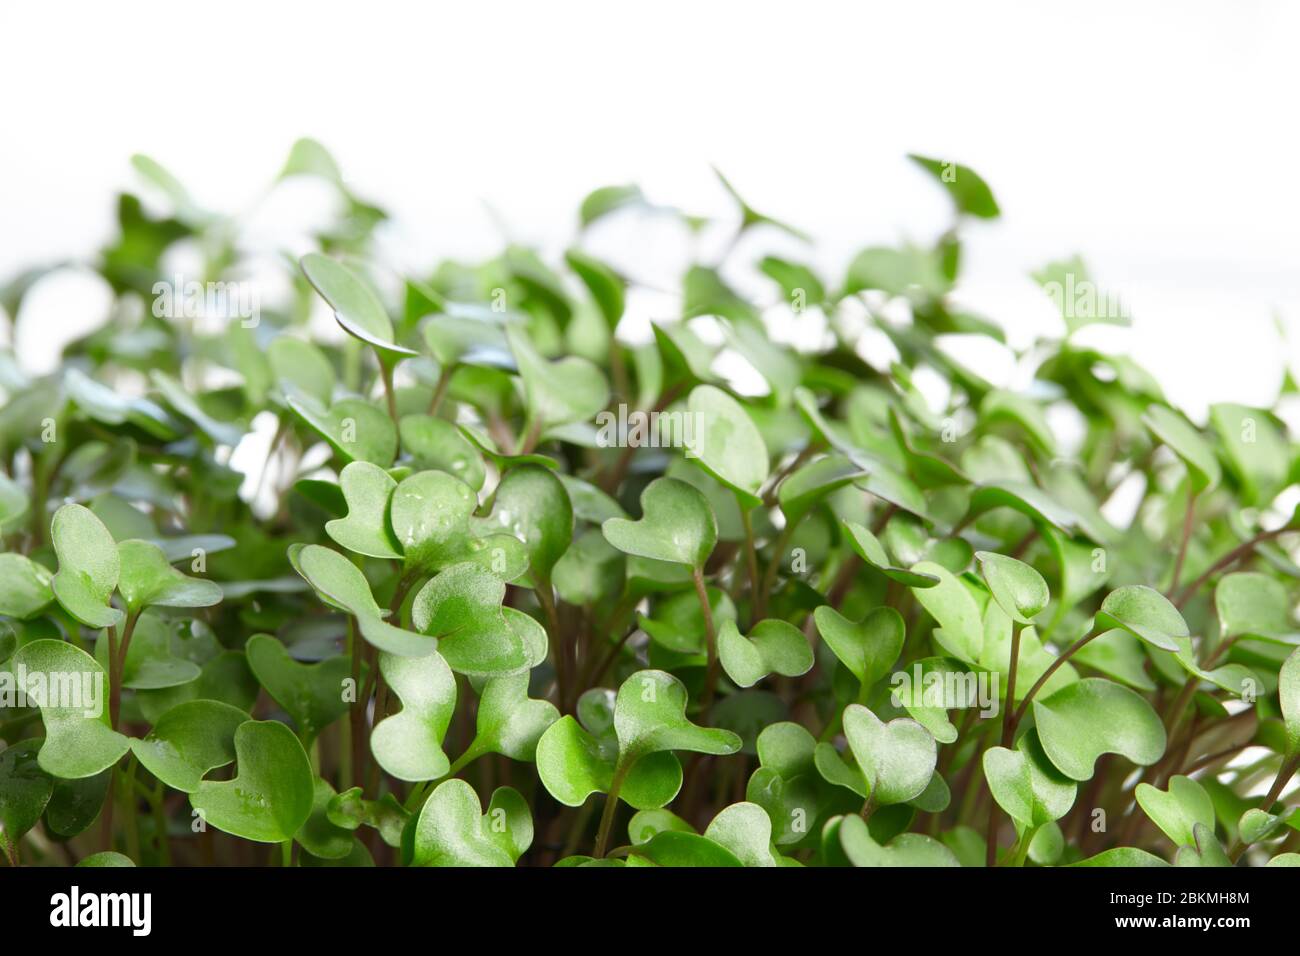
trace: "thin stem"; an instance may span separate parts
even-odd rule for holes
[[[758,609],[755,615],[756,620],[761,618],[766,612],[767,600],[768,596],[775,588],[778,571],[784,555],[798,523],[797,521],[788,521],[774,543],[772,559],[766,567],[761,585]]]
[[[719,665],[713,616],[701,568],[695,568],[692,573],[698,599],[701,607],[706,629],[707,657],[706,683],[702,703],[702,713],[707,714],[711,708],[718,676]]]
[[[1286,785],[1300,767],[1300,752],[1284,760],[1268,792],[1264,798],[1261,808],[1267,813],[1280,796]],[[1245,845],[1241,843],[1239,836],[1229,854],[1231,860],[1235,863],[1245,849]]]
[[[109,644],[109,680],[110,686],[109,695],[110,722],[113,729],[117,729],[120,706],[121,684],[121,677],[119,667],[118,641],[116,626],[109,626],[106,633]]]
[[[539,418],[534,420],[528,425],[527,429],[520,442],[517,454],[522,455],[529,454],[533,452],[540,438],[542,429],[542,420]]]
[[[399,418],[396,403],[393,382],[393,367],[380,356],[379,361],[381,378],[383,383],[388,413],[395,427],[399,424]]]
[[[436,416],[446,395],[455,367],[448,364],[441,369],[432,397],[428,412],[429,416]]]
[[[756,548],[751,514],[749,509],[741,503],[740,510],[745,539],[746,562],[751,594],[751,605],[754,609],[753,620],[757,622],[765,611],[765,595],[759,590],[759,577]]]
[[[1043,673],[1026,694],[1012,717],[1011,726],[1012,734],[1023,717],[1034,696],[1046,683],[1055,672],[1061,666],[1084,646],[1103,632],[1099,629],[1087,635],[1068,647]]]
[[[1275,538],[1288,531],[1295,530],[1289,526],[1285,526],[1271,531],[1261,532],[1254,537],[1231,550],[1222,558],[1211,566],[1186,587],[1173,602],[1180,611],[1191,599],[1203,584],[1216,574],[1252,552],[1257,546]]]
[[[616,812],[620,791],[632,761],[625,762],[620,760],[614,772],[600,821],[593,856],[598,859],[604,857]]]
[[[1177,590],[1191,534],[1196,500],[1196,493],[1189,490],[1182,528],[1181,538],[1169,590],[1170,595]]]
[[[281,867],[292,867],[293,839],[284,841],[280,844],[281,848],[281,852],[280,863]]]
[[[1010,720],[1011,707],[1014,705],[1022,627],[1019,622],[1012,622],[1012,632],[1006,701],[1006,706],[1003,713],[1001,740],[1001,747],[1010,748],[1016,725]]]

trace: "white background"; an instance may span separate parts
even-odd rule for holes
[[[245,209],[275,173],[295,137],[311,134],[332,149],[354,189],[399,215],[383,246],[396,265],[424,268],[440,255],[485,256],[502,241],[488,202],[513,237],[554,252],[572,237],[576,204],[593,186],[635,181],[654,199],[710,215],[731,211],[708,166],[720,166],[754,206],[812,232],[820,242],[808,255],[837,282],[851,253],[871,242],[932,239],[947,221],[946,199],[903,155],[911,150],[970,165],[991,182],[1005,216],[971,229],[964,301],[1007,325],[1020,345],[1060,324],[1025,274],[1048,259],[1081,252],[1104,289],[1118,291],[1136,319],[1131,332],[1102,331],[1107,346],[1127,351],[1155,371],[1172,399],[1198,419],[1214,399],[1271,404],[1288,358],[1300,358],[1300,201],[1296,125],[1300,5],[1279,2],[1002,4],[630,3],[259,3],[6,4],[0,14],[0,277],[48,260],[92,253],[111,233],[113,190],[138,185],[127,157],[147,152],[177,174],[204,205]],[[86,276],[62,276],[38,288],[21,318],[18,342],[29,365],[49,362],[59,334],[103,320],[102,291]],[[272,198],[258,222],[294,221],[302,197]],[[663,250],[635,232],[621,262],[655,261]],[[1294,350],[1278,342],[1273,315],[1294,329]]]

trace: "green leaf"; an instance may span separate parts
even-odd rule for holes
[[[194,700],[177,705],[166,712],[144,738],[130,741],[131,749],[142,766],[169,787],[187,793],[194,793],[199,789],[203,777],[211,770],[228,765],[236,759],[235,736],[237,729],[249,720],[248,714],[237,708],[214,700]]]
[[[979,657],[984,641],[984,629],[978,605],[966,586],[946,568],[932,561],[924,561],[913,565],[911,571],[938,579],[939,584],[926,588],[913,588],[914,597],[938,623],[942,631],[936,631],[935,637],[946,651],[966,663],[974,663]]]
[[[788,677],[795,677],[807,673],[814,664],[813,652],[802,632],[784,620],[768,619],[758,622],[747,637],[741,634],[733,619],[722,621],[717,634],[718,653],[723,670],[739,687],[749,687],[770,674],[775,673]]]
[[[1148,407],[1142,418],[1143,423],[1157,439],[1165,444],[1182,459],[1188,470],[1194,493],[1198,494],[1213,490],[1220,482],[1222,475],[1218,460],[1208,443],[1180,414],[1165,406],[1153,404]]]
[[[940,579],[933,575],[917,573],[894,565],[880,541],[863,525],[850,521],[841,521],[842,525],[849,534],[849,542],[853,549],[864,562],[878,570],[891,580],[912,588],[929,588],[940,584]]]
[[[858,867],[954,867],[961,866],[952,851],[938,841],[919,833],[903,833],[882,845],[873,839],[866,823],[859,816],[846,816],[828,823],[828,831],[838,835],[839,841],[851,865]]]
[[[998,804],[1022,829],[1034,830],[1063,817],[1074,804],[1077,789],[1074,781],[1063,776],[1046,758],[1034,732],[1030,731],[1020,739],[1018,748],[1014,751],[1001,747],[992,747],[983,754],[983,768],[990,790]]]
[[[547,654],[547,636],[540,624],[526,614],[513,608],[502,608],[506,584],[476,564],[463,563],[447,568],[421,589],[412,606],[412,620],[421,632],[438,638],[438,650],[455,672],[471,675],[494,677],[523,672],[540,663]]]
[[[1091,779],[1096,759],[1105,753],[1117,753],[1142,766],[1151,765],[1163,755],[1166,743],[1165,727],[1148,702],[1132,690],[1101,678],[1087,678],[1068,685],[1044,699],[1034,698],[1032,706],[1040,741],[1049,759],[1066,776],[1078,781]]]
[[[214,582],[185,575],[171,566],[161,548],[150,542],[137,539],[129,539],[119,543],[120,575],[117,587],[130,613],[135,614],[147,607],[155,606],[184,608],[207,607],[219,603],[223,598],[222,589]]]
[[[888,673],[901,654],[905,637],[905,625],[899,613],[891,607],[874,608],[861,622],[852,622],[829,605],[822,605],[814,610],[814,619],[818,632],[839,661],[848,669],[863,687],[869,687]]]
[[[771,822],[763,808],[753,803],[743,802],[730,805],[718,813],[707,827],[703,835],[707,839],[729,851],[746,867],[773,867],[782,865],[780,856],[773,851]]]
[[[49,605],[55,599],[51,586],[52,574],[43,566],[20,554],[3,552],[0,556],[0,615],[22,619],[33,617]],[[0,653],[0,661],[5,656]]]
[[[454,675],[441,655],[434,653],[417,659],[381,654],[379,658],[380,674],[403,705],[400,711],[379,721],[371,734],[371,749],[377,762],[390,775],[405,781],[420,781],[437,779],[447,774],[450,764],[441,746],[455,710],[456,686]]]
[[[1198,823],[1213,829],[1216,819],[1214,806],[1209,795],[1199,783],[1183,775],[1171,776],[1166,789],[1162,791],[1146,783],[1139,783],[1134,794],[1138,804],[1146,814],[1176,846],[1196,846],[1195,828]]]
[[[41,769],[38,760],[39,740],[25,740],[0,750],[0,851],[5,851],[17,844],[20,839],[39,822],[53,792],[54,782],[48,773]]]
[[[1234,865],[1215,835],[1212,827],[1203,823],[1198,822],[1193,825],[1194,844],[1181,846],[1175,856],[1175,866],[1206,867],[1230,867]]]
[[[399,433],[402,447],[412,458],[415,466],[420,469],[444,471],[458,478],[476,491],[481,490],[487,477],[482,458],[476,447],[455,424],[429,415],[406,415],[399,420]]]
[[[104,671],[96,661],[83,651],[64,641],[41,639],[20,647],[6,666],[15,673],[24,668],[29,679],[25,688],[29,702],[40,708],[46,735],[38,757],[40,768],[55,777],[70,779],[91,777],[112,766],[130,747],[129,739],[111,728],[109,710],[109,682]]]
[[[128,857],[123,854],[113,851],[102,851],[85,857],[76,864],[77,868],[112,868],[135,867],[135,863]]]
[[[704,495],[686,482],[670,478],[658,478],[647,486],[641,496],[642,518],[636,521],[619,518],[608,519],[602,525],[602,531],[612,546],[625,553],[655,560],[682,564],[700,571],[717,543],[718,534],[716,521]]]
[[[612,785],[618,753],[618,745],[610,726],[608,735],[597,736],[569,715],[564,715],[547,729],[538,741],[535,755],[539,778],[553,798],[568,806],[581,806],[592,793],[608,793]],[[654,809],[664,806],[676,796],[682,785],[682,768],[676,756],[670,753],[655,753],[635,761],[627,772],[618,797],[636,809]]]
[[[296,841],[313,857],[324,860],[343,860],[353,852],[354,839],[350,830],[338,826],[329,819],[328,810],[336,796],[335,788],[318,776],[314,781],[312,812],[295,835]]]
[[[1296,648],[1286,659],[1279,672],[1278,687],[1279,704],[1282,714],[1286,732],[1287,756],[1291,757],[1300,752],[1300,648]]]
[[[304,392],[290,386],[286,391],[286,401],[292,411],[331,445],[344,462],[365,461],[386,468],[392,464],[398,449],[397,430],[389,416],[382,410],[369,402],[359,399],[342,399],[327,407]]]
[[[117,544],[105,526],[89,509],[77,504],[65,504],[56,511],[51,524],[51,536],[60,567],[51,582],[52,590],[65,610],[83,624],[95,628],[115,626],[123,621],[124,614],[110,604],[120,573],[120,562]]]
[[[758,493],[769,475],[769,462],[767,449],[760,432],[742,405],[724,391],[712,385],[700,385],[691,391],[688,401],[688,411],[694,424],[694,442],[690,450],[705,469],[739,495],[742,507],[754,507],[761,503]]]
[[[845,734],[854,757],[868,785],[870,795],[878,806],[906,802],[920,795],[929,784],[937,762],[937,747],[934,737],[920,724],[909,718],[897,718],[885,723],[867,708],[858,704],[850,704],[844,711],[843,722]]]
[[[1013,620],[1027,625],[1045,608],[1051,599],[1047,584],[1034,568],[1016,559],[985,551],[977,551],[974,556],[979,563],[982,575],[995,601]]]
[[[1142,849],[1131,847],[1116,847],[1070,865],[1080,867],[1163,867],[1169,865],[1165,860]]]
[[[203,781],[189,799],[206,823],[222,831],[254,842],[281,843],[293,838],[311,814],[314,798],[314,776],[302,745],[285,725],[271,721],[249,720],[240,725],[234,735],[237,775],[229,781]]]
[[[552,470],[535,465],[524,465],[507,472],[495,490],[491,515],[483,523],[484,528],[498,528],[523,541],[533,576],[539,581],[549,581],[552,570],[568,548],[572,540],[574,519],[572,506],[565,487]]]
[[[1175,652],[1179,650],[1177,638],[1188,637],[1189,630],[1182,616],[1170,601],[1154,589],[1140,584],[1118,588],[1108,594],[1096,616],[1097,627],[1121,628],[1156,648]]]
[[[1210,420],[1224,447],[1229,471],[1241,487],[1241,504],[1248,506],[1268,505],[1276,493],[1286,484],[1290,468],[1291,453],[1288,444],[1268,413],[1241,405],[1224,403],[1210,406]]]
[[[299,260],[303,273],[315,289],[334,311],[337,322],[349,334],[373,347],[383,360],[388,361],[417,353],[396,343],[392,323],[383,305],[367,282],[347,267],[336,261],[318,253],[310,253]]]
[[[351,660],[341,654],[313,664],[305,664],[294,660],[278,639],[265,634],[251,636],[244,647],[248,665],[267,692],[292,718],[300,738],[309,744],[328,726],[348,711],[349,705],[344,696],[347,682],[351,679]]]
[[[987,183],[977,174],[967,167],[914,154],[908,154],[908,158],[935,177],[951,197],[958,212],[984,219],[998,218],[1000,210]]]
[[[609,394],[608,385],[600,369],[588,360],[572,356],[549,362],[540,355],[524,333],[509,327],[507,337],[522,377],[530,419],[542,429],[579,421],[591,421],[607,405]]]
[[[1290,621],[1290,600],[1286,587],[1273,577],[1259,572],[1237,572],[1224,575],[1215,588],[1214,600],[1219,619],[1221,635],[1224,639],[1242,636],[1276,640],[1288,644],[1295,643],[1295,630]]]
[[[741,739],[731,731],[702,727],[692,723],[686,718],[687,690],[677,678],[661,670],[642,670],[631,675],[619,688],[614,708],[614,726],[620,749],[620,760],[639,758],[662,751],[685,750],[709,754],[724,755],[737,752],[741,746]]]
[[[438,649],[438,642],[387,623],[382,619],[387,613],[376,604],[364,575],[353,563],[337,552],[319,545],[308,545],[291,551],[290,557],[300,575],[313,586],[326,602],[355,616],[364,638],[380,650],[402,656],[417,657],[432,653]]]
[[[355,553],[380,558],[399,558],[403,555],[401,546],[388,522],[388,508],[391,497],[398,484],[384,469],[365,461],[352,461],[340,471],[339,482],[348,510],[346,517],[325,522],[325,531],[336,543]]]
[[[485,815],[477,795],[469,784],[456,778],[438,785],[425,802],[415,827],[412,865],[439,867],[511,867],[530,846],[534,836],[532,818],[527,804],[518,792],[508,787],[497,788]]]
[[[486,683],[480,696],[477,714],[476,736],[470,746],[472,751],[499,753],[519,761],[531,762],[535,760],[538,741],[547,729],[561,717],[558,709],[548,701],[528,698],[528,674],[491,679]]]

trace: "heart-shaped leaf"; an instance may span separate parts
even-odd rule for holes
[[[631,675],[619,688],[614,709],[614,726],[620,749],[620,761],[628,761],[661,751],[685,750],[709,754],[724,755],[737,752],[741,746],[741,739],[730,731],[699,726],[687,720],[685,713],[688,697],[685,686],[675,677],[660,670],[642,670]]]
[[[704,495],[686,482],[671,478],[659,478],[649,484],[641,494],[642,518],[636,521],[618,518],[607,519],[601,527],[607,540],[617,549],[631,555],[679,564],[701,570],[716,545],[718,535],[716,521]]]
[[[984,640],[984,630],[979,608],[970,590],[948,569],[932,561],[924,561],[913,565],[911,571],[939,579],[939,584],[926,588],[913,588],[914,597],[941,626],[934,636],[947,653],[967,663],[973,663],[978,659]]]
[[[470,488],[459,480],[443,472],[430,471],[417,473],[404,479],[392,493],[389,508],[389,522],[403,553],[407,573],[430,573],[464,561],[474,561],[481,564],[502,580],[511,580],[523,572],[527,561],[524,546],[519,539],[510,534],[487,534],[480,538],[473,536],[469,521],[478,502]]]
[[[842,525],[849,534],[849,542],[853,549],[864,562],[873,567],[892,580],[911,588],[930,588],[939,584],[939,579],[932,575],[919,573],[903,568],[894,566],[881,542],[863,525],[850,521],[843,521]]]
[[[398,434],[392,420],[383,410],[362,399],[346,398],[327,406],[293,386],[286,386],[286,402],[296,415],[328,442],[344,461],[365,461],[383,467],[392,465],[398,449]]]
[[[1051,599],[1048,586],[1040,574],[1032,567],[1016,559],[986,551],[976,551],[975,557],[979,563],[982,575],[995,601],[1013,620],[1026,625],[1043,610]]]
[[[332,785],[318,776],[314,781],[313,801],[311,814],[295,835],[296,841],[313,857],[324,860],[343,860],[352,853],[354,841],[351,831],[337,825],[330,820],[328,811],[337,795]]]
[[[729,851],[746,867],[771,867],[783,865],[781,856],[773,850],[771,822],[763,808],[753,803],[743,802],[730,805],[718,813],[705,830],[704,837]]]
[[[336,319],[345,331],[373,347],[387,361],[417,353],[396,343],[392,323],[383,305],[368,284],[349,268],[336,261],[318,253],[311,253],[301,259],[300,264],[304,274],[315,289],[334,311]]]
[[[919,796],[929,784],[937,761],[937,747],[934,737],[920,724],[909,718],[897,718],[885,723],[863,705],[851,704],[844,710],[843,721],[844,732],[854,757],[867,783],[870,797],[879,807],[904,802]]]
[[[399,433],[402,447],[412,458],[418,469],[444,471],[459,479],[476,491],[483,487],[486,476],[482,458],[475,446],[456,425],[443,419],[424,414],[403,416],[399,422]]]
[[[417,657],[432,653],[439,648],[437,641],[399,628],[382,620],[387,613],[376,604],[364,575],[353,563],[337,552],[319,545],[309,545],[290,551],[290,558],[299,574],[330,604],[355,616],[364,638],[380,650],[401,656]]]
[[[1199,822],[1193,825],[1194,844],[1180,847],[1175,856],[1175,867],[1231,867],[1233,863],[1216,837],[1212,826]]]
[[[1280,670],[1278,681],[1278,696],[1286,733],[1286,744],[1288,758],[1300,752],[1300,647],[1287,656]]]
[[[509,470],[495,490],[491,515],[482,523],[485,528],[502,530],[524,542],[532,575],[539,581],[549,581],[552,570],[570,545],[573,533],[573,510],[565,487],[552,470],[535,465],[526,465]]]
[[[51,524],[51,536],[60,567],[51,582],[52,590],[64,609],[81,623],[94,628],[113,627],[123,621],[123,612],[109,605],[120,575],[120,560],[117,545],[106,527],[89,509],[77,504],[65,504],[56,511]]]
[[[828,823],[828,832],[837,836],[843,852],[854,867],[953,867],[961,865],[952,852],[941,843],[925,835],[916,833],[903,833],[882,845],[873,839],[866,823],[859,816],[846,816]]]
[[[528,615],[513,608],[502,608],[506,585],[502,580],[475,564],[466,563],[450,566],[434,578],[416,595],[412,608],[412,620],[421,632],[438,638],[438,650],[454,671],[470,675],[494,677],[523,672],[541,662],[547,654],[547,635],[541,625]]]
[[[613,783],[618,757],[618,746],[610,725],[606,734],[594,733],[566,714],[550,726],[539,739],[535,754],[539,777],[549,793],[559,802],[569,806],[581,806],[592,793],[609,793]],[[626,773],[618,793],[620,799],[637,809],[654,809],[664,806],[676,796],[682,784],[682,769],[677,757],[670,753],[656,753],[637,760]]]
[[[234,742],[237,729],[249,720],[248,714],[227,704],[211,700],[194,700],[175,706],[160,718],[144,739],[131,740],[131,748],[141,765],[166,785],[186,793],[194,793],[199,789],[203,777],[211,770],[228,765],[235,760],[236,754]]]
[[[747,637],[741,634],[732,618],[722,622],[717,634],[719,660],[725,672],[739,687],[750,687],[771,673],[794,677],[807,673],[814,664],[813,652],[802,632],[784,620],[766,619],[757,623]]]
[[[1213,829],[1216,819],[1214,805],[1209,795],[1199,783],[1183,775],[1171,776],[1166,789],[1162,791],[1146,783],[1139,783],[1135,792],[1136,801],[1146,814],[1176,846],[1196,846],[1195,828],[1198,823]]]
[[[724,391],[712,385],[700,385],[691,391],[688,401],[688,410],[694,425],[694,442],[691,450],[705,469],[739,495],[742,507],[750,508],[762,503],[758,494],[769,474],[769,455],[761,434],[742,405]]]
[[[280,641],[268,635],[260,634],[251,636],[244,647],[248,665],[267,692],[292,718],[299,735],[308,745],[329,725],[348,711],[349,705],[345,697],[346,684],[351,678],[351,660],[345,656],[337,656],[312,664],[304,664],[293,659]]]
[[[111,728],[109,710],[109,682],[102,667],[89,655],[67,642],[42,639],[20,647],[5,667],[15,676],[12,686],[18,687],[17,675],[26,675],[26,680],[22,687],[30,704],[39,707],[46,735],[38,756],[39,767],[53,776],[68,779],[91,777],[112,766],[130,747],[129,739]]]
[[[39,613],[55,599],[51,586],[52,574],[43,566],[21,554],[3,552],[0,556],[0,615],[22,619],[29,618]]]
[[[476,736],[468,749],[477,753],[495,752],[519,761],[531,762],[535,760],[537,745],[543,733],[561,717],[558,709],[548,701],[532,699],[527,696],[529,682],[526,673],[489,680],[481,693],[477,714]]]
[[[1119,588],[1107,594],[1096,617],[1098,627],[1121,628],[1158,649],[1177,652],[1179,648],[1176,638],[1187,637],[1189,633],[1186,623],[1179,612],[1169,600],[1152,588],[1141,585],[1132,585]]]
[[[450,764],[441,746],[455,709],[456,685],[454,676],[441,654],[435,653],[412,659],[382,653],[379,658],[380,673],[403,705],[400,711],[379,721],[371,734],[371,748],[376,760],[385,771],[403,781],[420,781],[437,779],[447,774]]]
[[[8,854],[21,838],[39,822],[54,790],[54,780],[39,766],[38,755],[41,743],[38,739],[19,742],[0,750],[0,850]]]
[[[592,420],[608,403],[608,385],[599,368],[586,359],[570,356],[550,363],[540,355],[522,331],[510,327],[506,333],[523,382],[530,418],[542,429],[573,422]]]
[[[485,815],[477,795],[469,783],[453,778],[436,787],[425,802],[414,829],[412,866],[511,867],[533,842],[533,824],[528,805],[518,792],[506,786],[495,790]]]
[[[886,675],[898,659],[903,647],[905,636],[905,626],[901,616],[894,608],[885,607],[873,609],[861,622],[852,622],[829,605],[823,605],[814,610],[814,618],[819,634],[842,664],[852,673],[862,687],[867,688]]]
[[[234,734],[237,776],[227,781],[202,781],[190,797],[191,803],[207,824],[244,839],[266,843],[282,843],[293,838],[311,814],[314,797],[314,777],[305,750],[289,728],[277,722],[249,720],[241,724]]]
[[[1140,765],[1151,765],[1163,755],[1166,743],[1165,727],[1148,702],[1132,690],[1102,678],[1087,678],[1071,684],[1044,699],[1034,698],[1032,705],[1040,742],[1048,758],[1066,776],[1079,782],[1092,777],[1095,762],[1103,753],[1117,753]]]
[[[325,522],[325,532],[338,544],[355,553],[380,558],[401,558],[402,548],[389,524],[388,517],[389,502],[398,483],[383,469],[366,461],[352,461],[340,471],[339,482],[348,509],[346,517]]]
[[[172,567],[162,549],[150,542],[136,539],[119,542],[120,574],[117,587],[129,612],[134,614],[147,607],[155,606],[188,608],[213,606],[223,599],[222,589],[214,582],[188,576]]]
[[[1041,749],[1035,733],[1031,731],[1021,738],[1017,750],[993,747],[983,753],[983,767],[992,795],[1002,809],[1023,829],[1036,829],[1061,818],[1069,811],[1076,798],[1076,783],[1062,775],[1047,759]]]
[[[1245,635],[1288,644],[1296,643],[1295,629],[1290,621],[1290,600],[1286,587],[1276,579],[1260,572],[1239,572],[1223,575],[1215,589],[1214,599],[1222,637],[1226,639]]]
[[[1219,483],[1222,476],[1218,460],[1209,444],[1180,414],[1165,406],[1153,404],[1148,407],[1142,418],[1142,422],[1157,438],[1177,454],[1187,467],[1193,490],[1197,494],[1213,490]]]

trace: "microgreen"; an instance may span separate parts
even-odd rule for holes
[[[1127,322],[1059,301],[1060,325],[1021,349],[992,321],[957,305],[965,224],[1001,215],[989,183],[966,168],[912,155],[955,219],[935,242],[867,247],[829,276],[800,251],[803,234],[755,209],[719,174],[727,221],[687,216],[627,184],[595,190],[581,205],[574,243],[553,258],[517,244],[481,261],[458,259],[394,273],[373,233],[385,214],[350,191],[321,145],[299,141],[278,180],[314,176],[339,198],[339,216],[282,269],[284,296],[255,323],[169,317],[141,308],[178,241],[209,256],[203,277],[238,283],[254,271],[236,221],[201,211],[171,174],[144,157],[134,163],[175,220],[124,219],[122,237],[94,264],[117,296],[110,324],[69,345],[57,370],[36,374],[0,351],[0,855],[6,863],[496,866],[1293,866],[1300,731],[1298,454],[1280,394],[1266,409],[1220,402],[1198,417],[1175,407],[1134,360],[1082,345],[1076,329]],[[687,263],[651,323],[643,320],[641,269],[600,252],[593,237],[645,213],[724,239],[719,257]],[[982,339],[1013,355],[1021,388],[997,387],[948,347],[953,338]],[[1048,292],[1093,287],[1077,256],[1044,264],[1033,276]],[[28,283],[6,285],[1,302],[16,315]],[[1131,520],[1115,517],[1130,488],[1138,499]],[[815,309],[819,335],[793,335]]]

